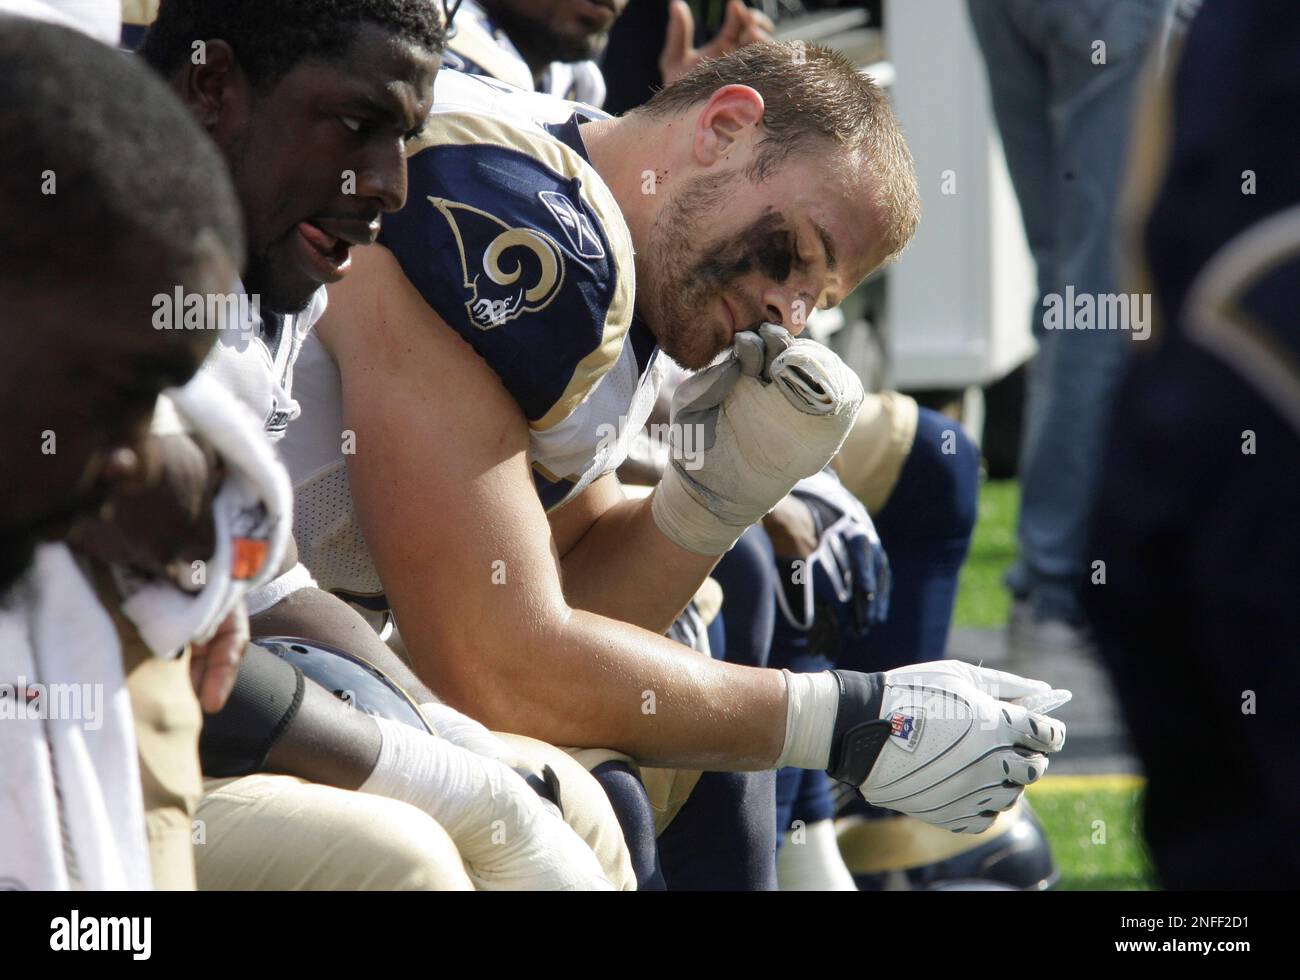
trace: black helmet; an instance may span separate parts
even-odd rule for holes
[[[294,637],[258,637],[253,642],[301,670],[304,675],[330,691],[346,703],[370,715],[404,723],[428,733],[433,733],[413,699],[381,670],[363,658],[323,643]]]
[[[1011,810],[1000,816],[993,826],[979,835],[954,835],[907,816],[851,817],[836,822],[841,852],[859,890],[1045,890],[1054,885],[1059,875],[1045,831],[1023,797]]]

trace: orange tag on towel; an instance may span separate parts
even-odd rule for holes
[[[232,577],[237,580],[248,580],[260,573],[267,559],[269,551],[269,542],[260,539],[236,538],[233,540]]]

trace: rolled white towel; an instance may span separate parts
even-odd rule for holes
[[[124,598],[123,609],[156,656],[174,657],[191,641],[205,642],[248,591],[272,579],[282,563],[292,527],[292,490],[286,471],[252,412],[214,379],[201,371],[185,387],[169,389],[161,400],[153,431],[165,432],[169,426],[181,427],[207,442],[221,455],[227,471],[213,504],[216,550],[204,566],[204,582],[197,594],[183,591],[169,582],[142,578],[117,567],[113,571]]]
[[[69,550],[60,543],[39,546],[32,566],[0,606],[0,807],[0,889],[53,890],[149,889],[151,881],[131,706],[123,675],[121,650],[114,625]]]

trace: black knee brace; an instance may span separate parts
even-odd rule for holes
[[[272,748],[297,714],[303,699],[305,683],[303,674],[299,669],[258,645],[249,644],[230,696],[224,708],[216,714],[205,715],[199,743],[200,758],[203,774],[210,777],[241,776],[261,771]]]

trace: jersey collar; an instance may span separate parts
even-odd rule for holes
[[[588,121],[609,118],[606,114],[598,110],[586,107],[576,107],[574,111],[567,120],[561,123],[549,123],[544,126],[548,133],[578,153],[587,164],[591,164],[590,157],[580,132],[580,123]]]
[[[544,128],[555,138],[559,140],[576,152],[590,165],[591,161],[580,132],[580,123],[609,117],[605,112],[588,107],[577,108],[567,120],[561,123],[545,124]],[[634,315],[628,334],[636,360],[639,372],[642,376],[652,363],[658,351],[654,335],[639,315]]]

